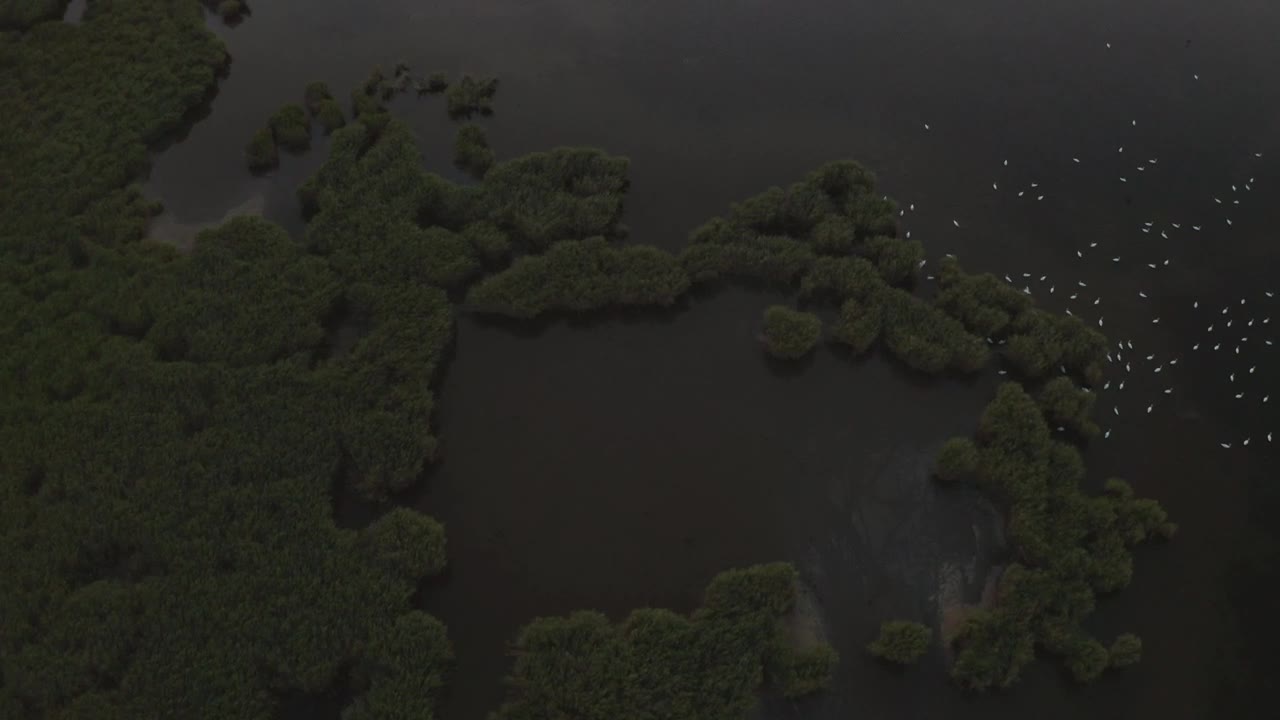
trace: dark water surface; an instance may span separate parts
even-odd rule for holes
[[[635,240],[677,250],[691,228],[740,199],[842,156],[866,162],[908,211],[902,223],[935,257],[955,251],[969,267],[1009,274],[1048,307],[1104,320],[1109,336],[1134,343],[1099,399],[1098,420],[1113,433],[1085,452],[1092,476],[1122,475],[1163,504],[1182,528],[1174,544],[1139,550],[1134,585],[1102,603],[1092,625],[1104,638],[1130,628],[1144,637],[1144,662],[1081,690],[1043,662],[1007,695],[968,699],[946,682],[940,656],[903,675],[883,671],[859,653],[880,619],[894,615],[935,623],[941,580],[960,567],[972,593],[999,552],[998,520],[976,495],[935,489],[926,478],[932,452],[947,436],[970,432],[999,378],[992,371],[972,383],[915,380],[879,357],[856,364],[823,349],[800,374],[769,366],[754,341],[760,311],[778,298],[741,290],[697,300],[682,314],[517,332],[463,318],[439,413],[444,460],[416,501],[448,525],[451,570],[424,602],[448,624],[458,649],[458,670],[441,716],[478,719],[499,703],[506,641],[531,617],[593,606],[621,618],[629,608],[651,604],[691,610],[711,575],[730,566],[779,559],[795,561],[815,587],[830,637],[844,658],[831,691],[809,704],[767,706],[768,716],[818,718],[1046,717],[1191,718],[1274,716],[1237,652],[1242,641],[1263,642],[1236,618],[1273,604],[1263,592],[1228,596],[1246,581],[1228,570],[1257,518],[1248,512],[1259,483],[1274,481],[1280,363],[1264,339],[1280,339],[1280,300],[1266,298],[1280,264],[1280,3],[1257,0],[904,1],[724,1],[446,0],[432,2],[255,3],[252,18],[223,34],[235,60],[208,117],[158,159],[149,186],[169,210],[159,224],[175,238],[240,206],[302,230],[292,190],[323,160],[324,142],[265,179],[248,176],[240,152],[253,131],[309,80],[326,80],[341,99],[376,64],[498,75],[502,83],[487,130],[499,158],[564,144],[593,144],[633,159],[627,219]],[[427,166],[448,177],[453,131],[440,99],[403,98],[392,107],[418,131]],[[1222,682],[1233,675],[1250,685],[1228,712]]]

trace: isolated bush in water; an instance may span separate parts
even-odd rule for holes
[[[797,359],[809,353],[821,338],[821,320],[811,313],[800,312],[785,306],[775,305],[765,310],[763,320],[763,337],[766,348],[772,356],[784,359]]]
[[[334,98],[325,98],[319,102],[315,118],[328,135],[329,134],[345,125],[346,121],[341,105]]]
[[[255,171],[262,171],[274,168],[278,165],[279,157],[277,146],[271,130],[267,128],[262,128],[255,133],[245,149],[246,158],[249,169]]]
[[[279,109],[270,119],[269,126],[277,144],[287,149],[297,151],[304,150],[309,147],[310,137],[310,122],[306,112],[299,104],[288,104]]]
[[[1140,661],[1142,650],[1142,642],[1139,637],[1131,633],[1125,633],[1118,636],[1113,642],[1108,651],[1110,667],[1119,668],[1130,666]]]
[[[922,624],[909,621],[895,620],[882,623],[879,636],[866,647],[872,655],[887,661],[904,665],[913,663],[926,653],[932,639],[932,630]]]

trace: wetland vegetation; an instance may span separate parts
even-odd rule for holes
[[[1086,494],[1082,459],[1051,427],[1090,436],[1092,398],[1075,384],[1098,379],[1106,338],[1074,319],[1051,315],[989,275],[971,275],[945,260],[935,300],[911,294],[924,248],[896,236],[896,203],[876,193],[874,175],[853,161],[831,162],[786,188],[770,188],[696,229],[679,255],[620,240],[629,161],[592,148],[558,148],[495,163],[489,154],[476,183],[456,185],[424,169],[411,130],[383,106],[408,83],[376,73],[354,92],[350,123],[322,82],[276,114],[248,145],[251,166],[274,166],[278,146],[306,148],[312,115],[333,134],[329,156],[297,192],[308,223],[300,239],[262,218],[240,217],[200,234],[188,255],[144,235],[156,208],[133,184],[147,172],[149,149],[182,129],[213,88],[228,59],[192,1],[124,0],[93,5],[82,24],[40,23],[57,3],[11,3],[2,22],[27,30],[0,40],[0,96],[24,112],[0,114],[0,165],[12,171],[0,204],[0,346],[0,575],[7,580],[0,594],[0,716],[268,718],[288,693],[342,693],[348,718],[423,716],[447,681],[453,652],[445,625],[412,601],[447,564],[447,527],[412,509],[394,508],[358,531],[334,525],[335,493],[388,502],[417,485],[438,455],[432,410],[460,311],[527,319],[619,307],[678,308],[688,292],[736,283],[787,292],[799,304],[766,310],[763,336],[771,353],[792,359],[814,351],[828,315],[830,340],[862,354],[878,346],[917,373],[969,375],[992,364],[992,348],[1026,382],[1002,385],[979,421],[976,436],[947,443],[937,461],[939,479],[973,483],[1002,507],[1016,560],[1004,573],[993,605],[970,614],[952,639],[956,682],[974,689],[1009,686],[1038,650],[1059,657],[1080,681],[1139,660],[1142,641],[1126,633],[1106,647],[1080,627],[1098,596],[1124,588],[1132,574],[1132,546],[1176,530],[1161,508],[1113,478],[1099,495]],[[794,645],[779,628],[795,601],[797,570],[778,563],[725,572],[711,580],[701,607],[690,615],[641,608],[617,624],[592,611],[534,620],[515,638],[511,690],[497,718],[580,717],[742,718],[763,681],[790,698],[824,688],[838,659],[828,644]],[[924,626],[890,623],[871,651],[897,662],[918,659],[933,637]],[[490,114],[497,83],[465,76],[446,93],[449,115]],[[468,167],[475,160],[482,138],[468,136]]]

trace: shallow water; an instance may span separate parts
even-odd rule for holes
[[[1264,297],[1279,266],[1280,88],[1272,79],[1280,61],[1280,5],[1255,0],[1131,2],[902,1],[707,2],[445,1],[432,3],[319,1],[256,4],[251,19],[222,33],[235,60],[208,117],[157,160],[149,188],[169,209],[163,221],[186,227],[219,220],[230,209],[260,196],[263,214],[301,231],[292,190],[323,158],[323,142],[262,179],[246,173],[240,152],[252,132],[309,80],[326,80],[341,99],[376,64],[497,74],[502,83],[487,130],[499,158],[563,144],[592,144],[633,159],[627,219],[635,240],[676,249],[693,226],[769,185],[787,183],[830,158],[853,157],[869,165],[908,212],[902,222],[935,256],[954,251],[972,268],[1008,273],[1047,306],[1105,320],[1105,332],[1135,345],[1099,403],[1098,420],[1113,433],[1085,453],[1093,477],[1120,474],[1163,503],[1182,528],[1174,544],[1139,551],[1134,586],[1102,604],[1093,624],[1105,636],[1130,628],[1145,637],[1144,662],[1086,689],[1073,688],[1046,662],[1008,695],[968,700],[944,681],[940,658],[902,675],[881,670],[858,651],[886,615],[933,619],[942,568],[973,565],[975,583],[998,552],[994,518],[977,497],[935,490],[924,478],[932,450],[946,437],[971,430],[998,377],[919,384],[879,358],[853,364],[823,349],[802,374],[781,374],[764,361],[754,339],[759,312],[777,298],[741,290],[698,301],[682,315],[520,333],[463,319],[438,413],[445,458],[418,502],[449,525],[451,568],[448,579],[424,595],[457,642],[460,665],[442,716],[474,719],[498,703],[504,644],[530,617],[592,606],[616,616],[645,603],[689,610],[711,574],[732,565],[789,558],[811,579],[843,663],[831,692],[813,702],[766,707],[770,717],[974,717],[1214,717],[1214,696],[1241,637],[1226,590],[1224,562],[1245,530],[1249,491],[1274,465],[1280,364],[1262,338],[1280,338],[1280,301]],[[403,98],[392,107],[418,131],[427,166],[446,176],[453,131],[440,98]]]

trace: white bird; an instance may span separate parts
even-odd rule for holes
[[[1215,203],[1220,204],[1222,204],[1222,202],[1219,198],[1215,197],[1214,198]]]
[[[1109,43],[1110,42],[1106,43],[1106,48],[1109,49],[1111,48],[1111,44]]]
[[[1083,254],[1082,251],[1077,250],[1076,253],[1078,257],[1079,258],[1083,258]]]
[[[1039,201],[1043,200],[1044,196],[1043,195],[1039,195],[1037,198],[1038,202]]]
[[[1127,181],[1125,177],[1120,177],[1120,182],[1125,183],[1127,183]]]
[[[959,228],[960,226],[960,225],[957,220],[954,220],[953,218],[953,223],[955,227]]]
[[[1233,446],[1229,443],[1220,443],[1220,446],[1226,449],[1229,449]]]
[[[1019,191],[1018,193],[1018,197],[1022,197],[1025,193],[1025,191]]]
[[[1233,373],[1232,372],[1229,376],[1229,378],[1230,382],[1234,382],[1235,378],[1235,374]]]
[[[1246,438],[1242,443],[1243,446],[1248,446],[1250,442],[1251,438]]]
[[[1198,80],[1199,79],[1199,75],[1197,74],[1193,74],[1193,78],[1194,80]]]
[[[1147,298],[1147,296],[1144,292],[1140,291],[1139,292],[1139,297],[1143,298]]]
[[[1110,437],[1111,431],[1112,430],[1108,429],[1104,432],[1104,439],[1106,439]]]
[[[993,182],[992,187],[993,185],[993,190],[998,190],[998,184]]]
[[[1136,120],[1132,120],[1132,126],[1136,127]]]
[[[924,126],[925,129],[928,130],[930,129],[930,125],[927,123],[925,123]]]
[[[1154,405],[1152,404],[1148,406],[1147,410],[1147,414],[1149,414],[1152,412]]]
[[[1252,366],[1249,370],[1249,374],[1253,374],[1256,369],[1256,366]]]
[[[1232,220],[1229,218],[1227,218],[1226,221],[1227,225],[1229,226],[1233,225]]]
[[[1078,157],[1073,157],[1073,162],[1078,163],[1080,163],[1080,161]]]
[[[1121,258],[1119,257],[1114,257],[1113,260],[1114,263],[1118,263],[1119,262]]]
[[[1089,246],[1091,248],[1096,248],[1096,247],[1098,244],[1098,242],[1094,241],[1095,242],[1091,242]]]
[[[1148,267],[1152,269],[1156,269],[1157,266],[1153,263],[1148,263]]]
[[[1085,282],[1081,281],[1077,281],[1079,287],[1087,287],[1087,285]]]
[[[1008,161],[1007,159],[1003,161],[1003,165],[1007,167],[1008,165]]]
[[[1119,153],[1123,153],[1124,149],[1123,145],[1122,147],[1121,145],[1118,150]]]
[[[1193,347],[1192,349],[1194,350],[1198,350],[1200,346],[1200,343],[1196,343]]]
[[[1038,183],[1032,182],[1030,185],[1031,189],[1032,187],[1033,189],[1038,187]]]
[[[1235,395],[1236,400],[1237,399],[1241,399],[1244,397],[1244,393],[1239,393]]]
[[[1101,327],[1103,326],[1103,319],[1101,316],[1098,320],[1098,326]]]
[[[1172,392],[1172,388],[1167,388],[1163,391],[1165,395],[1173,393]]]
[[[1093,303],[1095,306],[1099,304],[1101,299],[1101,297],[1097,297]]]
[[[1119,416],[1120,413],[1119,412],[1118,407],[1113,406],[1113,411],[1116,416]]]
[[[1198,309],[1198,301],[1194,301],[1193,304],[1193,308]]]
[[[1192,226],[1193,229],[1198,232],[1202,229],[1201,228],[1200,226]]]
[[[1269,395],[1265,395],[1262,400],[1263,404],[1264,403],[1268,402],[1269,398]]]

